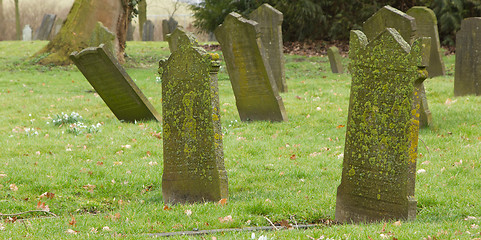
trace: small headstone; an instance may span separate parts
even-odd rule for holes
[[[133,34],[134,36],[135,26],[133,26],[131,22],[130,22],[128,26],[127,32],[127,36],[126,40],[129,41],[133,41],[134,39]]]
[[[24,41],[31,41],[32,39],[32,30],[28,24],[23,28],[22,35],[23,42]]]
[[[48,39],[56,18],[56,15],[54,14],[45,14],[43,18],[42,22],[39,28],[35,33],[34,40],[48,40]]]
[[[159,72],[162,77],[162,99],[163,135],[163,162],[162,190],[164,202],[171,204],[212,201],[216,202],[228,196],[228,187],[227,174],[224,166],[218,90],[217,81],[217,73],[219,68],[218,55],[207,54],[202,48],[192,46],[190,42],[182,41],[166,62],[161,60]]]
[[[177,48],[180,45],[187,46],[192,46],[196,47],[199,46],[198,42],[195,36],[191,33],[186,31],[181,27],[179,26],[171,33],[167,35],[167,39],[169,46],[170,51],[171,53],[175,52]]]
[[[351,223],[385,221],[396,219],[410,220],[415,219],[416,211],[416,200],[414,196],[419,123],[418,118],[419,106],[413,108],[422,82],[427,76],[426,66],[429,60],[429,48],[430,40],[426,38],[416,40],[412,45],[406,42],[394,28],[387,28],[379,35],[368,42],[368,38],[360,31],[351,31],[349,56],[351,60],[350,68],[352,76],[351,92],[347,126],[346,139],[341,183],[337,189],[336,212],[335,217],[336,221]]]
[[[442,54],[440,51],[441,46],[440,45],[438,29],[437,24],[437,19],[435,13],[430,9],[426,7],[418,6],[414,6],[405,13],[415,18],[416,24],[416,37],[431,37],[431,53],[429,65],[427,69],[430,78],[437,76],[441,76],[445,75],[445,68],[444,63],[442,59]]]
[[[258,120],[277,121],[287,121],[287,117],[282,99],[279,95],[276,83],[275,83],[269,63],[265,56],[259,36],[259,32],[256,22],[245,19],[236,13],[230,13],[225,19],[223,24],[218,27],[215,31],[215,35],[221,46],[230,79],[233,89],[239,114],[242,121]]]
[[[108,28],[104,27],[102,23],[98,21],[93,31],[89,40],[88,46],[93,47],[99,46],[100,44],[104,44],[104,49],[106,49],[111,53],[115,53],[114,48],[115,34],[109,31]]]
[[[177,27],[178,26],[178,22],[174,19],[171,16],[168,20],[164,19],[162,22],[162,28],[163,40],[166,41],[167,41],[167,35],[172,33]]]
[[[250,19],[258,23],[258,27],[260,30],[260,38],[265,51],[266,57],[269,62],[277,87],[280,92],[287,92],[287,87],[285,75],[285,66],[284,68],[285,61],[283,52],[282,29],[283,13],[266,3],[255,10],[249,15]]]
[[[329,48],[328,49],[327,51],[331,69],[332,73],[342,73],[344,72],[341,60],[341,56],[337,47],[333,46]]]
[[[417,31],[416,22],[414,17],[408,15],[399,10],[389,6],[384,6],[372,16],[363,23],[363,31],[369,40],[371,40],[378,35],[387,28],[395,28],[407,43],[412,44],[416,37],[416,29]],[[426,96],[423,85],[419,94],[421,95],[420,102],[416,104],[421,104],[420,117],[420,127],[428,127],[431,123],[432,116],[427,104],[427,100]]]
[[[79,52],[74,52],[70,55],[70,59],[74,62],[82,73],[118,119],[122,121],[131,122],[146,120],[155,120],[160,121],[160,117],[154,108],[111,53],[110,53],[103,44],[98,47],[93,47],[87,48]]]
[[[154,24],[149,20],[148,20],[144,23],[143,28],[142,37],[142,41],[153,41],[154,39]]]
[[[481,17],[465,18],[461,24],[461,28],[456,35],[456,53],[454,87],[454,96],[477,95],[477,96],[481,95],[481,31],[480,33],[481,25]]]
[[[178,23],[174,18],[170,17],[169,16],[168,25],[169,29],[169,33],[171,33],[177,28],[178,24]]]
[[[48,39],[51,40],[53,40],[55,36],[59,33],[61,28],[63,25],[64,20],[60,18],[56,18],[56,19],[53,26]]]

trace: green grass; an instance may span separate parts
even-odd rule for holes
[[[1,105],[0,132],[0,212],[4,214],[18,213],[36,209],[39,202],[46,204],[59,218],[48,218],[42,213],[21,214],[15,222],[6,218],[0,221],[0,238],[88,238],[99,239],[120,237],[143,239],[145,234],[200,229],[233,228],[270,225],[265,217],[274,222],[285,219],[291,222],[308,223],[334,218],[336,193],[340,180],[345,137],[345,128],[347,117],[350,86],[350,76],[346,74],[331,74],[327,57],[286,56],[286,73],[289,92],[281,94],[290,121],[281,123],[259,122],[244,123],[239,120],[232,89],[224,66],[219,73],[219,81],[225,161],[229,182],[229,198],[226,206],[211,203],[170,206],[171,210],[164,210],[161,188],[162,162],[162,140],[155,136],[161,131],[161,123],[147,122],[132,124],[119,122],[98,96],[75,66],[61,67],[32,65],[35,60],[27,58],[47,43],[39,42],[0,42],[0,101]],[[337,239],[394,239],[422,239],[430,236],[439,239],[468,239],[480,237],[481,213],[480,155],[481,143],[481,98],[472,96],[453,98],[454,55],[444,58],[449,75],[427,80],[426,89],[430,109],[433,115],[433,126],[420,130],[418,169],[426,169],[416,178],[417,217],[415,221],[398,224],[391,222],[366,225],[336,225],[300,231],[256,232],[256,239],[263,235],[271,239],[305,239],[322,237]],[[157,110],[161,112],[161,85],[156,82],[157,60],[169,55],[165,42],[128,42],[127,71]],[[51,119],[62,113],[78,112],[87,126],[101,123],[100,132],[75,134],[68,131],[68,126],[54,126]],[[250,239],[251,232],[206,235],[204,239]],[[232,222],[220,222],[219,218],[232,215]],[[45,192],[56,194],[52,198],[39,198]],[[68,229],[75,230],[77,234],[66,233]],[[77,223],[71,226],[72,216]],[[465,220],[470,215],[477,219]]]

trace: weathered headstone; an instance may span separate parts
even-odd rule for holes
[[[131,22],[130,22],[128,26],[127,32],[127,36],[126,40],[129,41],[133,41],[134,39],[133,34],[134,36],[135,26],[133,26]]]
[[[54,23],[56,18],[56,15],[54,14],[45,14],[43,18],[42,22],[39,28],[35,33],[34,40],[48,40],[48,38],[52,29]]]
[[[32,39],[32,30],[28,24],[24,26],[22,33],[22,37],[23,41],[31,41]]]
[[[171,53],[175,52],[178,46],[180,45],[187,46],[187,45],[197,47],[199,46],[198,42],[195,36],[191,33],[186,31],[181,27],[177,27],[173,32],[167,35],[167,39],[169,46],[170,51]]]
[[[86,48],[80,52],[73,52],[69,57],[76,65],[92,86],[118,119],[122,121],[131,122],[146,120],[155,120],[160,121],[160,117],[154,108],[111,53],[107,51],[104,44],[97,47]]]
[[[369,40],[371,40],[382,32],[386,28],[392,28],[396,29],[406,42],[412,44],[416,37],[416,29],[417,31],[416,22],[414,17],[408,15],[399,10],[389,6],[385,6],[364,22],[363,27],[363,31]],[[428,127],[431,123],[432,116],[427,104],[427,100],[426,95],[424,90],[424,86],[421,86],[422,90],[418,93],[421,95],[420,102],[421,107],[420,114],[420,127]]]
[[[202,48],[192,46],[189,42],[179,42],[177,49],[173,52],[167,61],[161,61],[159,71],[162,77],[162,93],[163,139],[163,156],[164,166],[162,180],[162,190],[164,202],[172,204],[211,201],[218,201],[228,196],[228,187],[227,174],[224,167],[221,124],[220,120],[218,88],[216,76],[219,68],[218,55],[207,54]]]
[[[105,27],[103,25],[101,22],[97,22],[97,23],[93,31],[89,40],[88,46],[93,47],[99,46],[100,44],[104,44],[103,48],[109,50],[107,51],[113,54],[115,50],[114,45],[115,38],[115,34],[111,32]]]
[[[143,28],[142,37],[142,41],[153,41],[154,39],[154,25],[151,20],[147,20],[144,24]]]
[[[419,124],[418,117],[419,105],[416,104],[421,84],[427,76],[426,66],[428,65],[430,40],[426,38],[417,40],[410,46],[394,28],[387,28],[376,37],[369,41],[362,31],[351,31],[349,56],[351,60],[350,70],[352,75],[351,93],[347,126],[344,157],[341,183],[337,191],[336,209],[335,220],[342,222],[369,222],[393,219],[415,219],[416,211],[416,201],[414,195]]]
[[[239,114],[242,121],[258,120],[279,121],[286,121],[287,117],[282,100],[278,93],[277,86],[274,80],[270,66],[267,60],[260,40],[256,22],[242,18],[238,13],[230,13],[225,19],[223,24],[218,27],[215,31],[215,35],[221,46],[230,79],[233,89]]]
[[[165,18],[162,22],[162,28],[163,40],[166,41],[167,41],[167,35],[172,33],[177,27],[178,26],[178,22],[174,19],[171,16],[168,20],[166,19]]]
[[[53,40],[54,38],[59,32],[63,25],[64,20],[60,18],[56,18],[56,19],[53,25],[52,29],[48,38],[49,40]]]
[[[431,54],[429,63],[429,67],[427,69],[430,78],[437,76],[441,76],[445,75],[445,68],[444,63],[442,59],[442,55],[440,51],[440,45],[438,29],[437,24],[437,19],[435,13],[430,9],[426,7],[418,6],[414,6],[405,13],[415,18],[416,24],[416,37],[431,37]]]
[[[331,69],[332,73],[342,73],[344,72],[343,67],[341,60],[341,56],[337,47],[333,46],[329,48],[328,49],[327,51]]]
[[[481,95],[481,30],[481,17],[465,18],[461,24],[461,28],[456,35],[456,54],[455,67],[454,90],[454,96],[475,95]]]
[[[255,10],[249,15],[250,19],[258,23],[258,27],[260,31],[260,37],[265,51],[266,57],[269,63],[279,92],[287,92],[287,87],[285,75],[285,66],[284,68],[285,61],[283,51],[282,30],[283,13],[266,3]]]

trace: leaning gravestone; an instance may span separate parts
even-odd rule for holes
[[[148,20],[144,23],[143,28],[142,37],[142,41],[153,41],[154,39],[154,24],[149,20]]]
[[[242,121],[258,120],[279,121],[287,121],[287,117],[282,100],[278,93],[277,86],[274,80],[270,66],[265,56],[259,36],[259,32],[256,22],[242,18],[238,13],[230,13],[225,19],[223,24],[218,27],[215,31],[215,35],[221,46],[230,79],[233,89],[239,114]]]
[[[228,196],[228,187],[227,174],[224,166],[222,140],[222,132],[220,118],[218,89],[216,76],[219,68],[218,55],[207,54],[202,48],[192,46],[191,42],[179,42],[177,49],[173,52],[167,61],[161,61],[159,71],[162,77],[162,98],[163,134],[163,155],[164,167],[162,179],[162,190],[164,201],[169,204],[211,201],[218,201]],[[187,34],[184,38],[188,38]]]
[[[48,40],[48,39],[56,18],[56,15],[54,14],[45,14],[43,18],[42,22],[39,28],[35,33],[34,40]]]
[[[368,39],[371,40],[382,32],[386,28],[392,28],[396,29],[406,42],[412,44],[416,36],[416,22],[414,18],[396,9],[389,6],[385,6],[364,22],[363,26],[363,30]],[[421,107],[420,114],[420,127],[426,127],[430,125],[432,120],[432,116],[427,104],[427,100],[424,88],[422,85],[421,89],[422,89],[419,93],[421,96],[419,103]]]
[[[155,120],[160,121],[160,117],[154,108],[111,53],[110,53],[103,44],[98,47],[87,48],[79,52],[73,52],[69,57],[73,61],[95,90],[119,120],[128,122],[132,122],[144,120]]]
[[[115,38],[115,34],[109,31],[108,28],[104,27],[102,23],[98,21],[90,37],[89,41],[88,46],[93,47],[99,46],[100,44],[104,44],[104,49],[109,50],[107,51],[113,54],[115,50],[114,45]]]
[[[441,76],[445,75],[445,68],[444,63],[442,60],[442,55],[440,51],[439,32],[438,34],[437,19],[435,13],[430,9],[426,7],[414,6],[405,13],[415,18],[416,24],[416,37],[431,37],[431,54],[429,63],[429,67],[427,69],[430,78],[437,76]]]
[[[328,49],[327,51],[331,69],[332,73],[342,73],[344,72],[341,60],[341,58],[338,47],[333,46],[329,48]]]
[[[265,50],[265,54],[271,68],[277,87],[280,92],[287,92],[287,87],[285,75],[285,70],[284,66],[285,62],[283,51],[282,32],[283,13],[266,3],[255,10],[249,15],[250,19],[258,23],[258,28],[260,31],[260,39]]]
[[[170,51],[171,53],[175,52],[180,45],[185,46],[189,46],[198,47],[199,45],[197,40],[195,36],[191,33],[186,31],[181,27],[179,25],[172,33],[167,35],[167,39],[169,46]]]
[[[481,52],[481,31],[480,33],[481,25],[481,17],[465,18],[461,24],[461,28],[456,35],[456,58],[455,67],[454,90],[454,96],[475,95],[481,95]]]
[[[32,39],[32,30],[28,24],[23,28],[22,35],[23,42],[24,41],[31,41]]]
[[[395,29],[387,28],[376,37],[369,41],[362,31],[351,31],[349,56],[351,60],[350,69],[352,76],[351,92],[349,108],[342,175],[342,179],[337,191],[336,210],[335,219],[340,222],[356,223],[361,222],[371,222],[395,219],[415,219],[416,211],[416,201],[414,195],[419,124],[418,117],[419,106],[414,108],[417,94],[423,81],[427,76],[426,67],[429,60],[429,48],[430,40],[426,38],[417,40],[411,45],[405,41]]]

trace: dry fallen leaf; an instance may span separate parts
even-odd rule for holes
[[[0,175],[0,179],[2,177],[7,177],[7,174],[1,173]]]
[[[50,192],[46,192],[42,194],[38,197],[41,199],[44,198],[53,199],[55,195],[55,194]]]
[[[37,205],[37,209],[40,209],[46,211],[50,211],[49,208],[50,207],[43,202],[39,201],[38,201]]]
[[[70,225],[75,226],[77,221],[76,220],[72,214],[71,216],[71,220],[69,222]]]
[[[96,185],[86,184],[88,185],[84,185],[83,188],[87,190],[92,193],[93,193],[93,191],[96,187]]]
[[[400,220],[395,222],[391,225],[396,226],[401,226],[402,224]]]
[[[169,205],[164,205],[163,210],[167,210],[166,211],[173,209],[168,206]]]
[[[102,231],[111,231],[111,230],[108,226],[104,226],[102,229]]]
[[[66,232],[66,233],[71,234],[76,234],[79,232],[71,229],[67,229]]]
[[[298,157],[294,154],[290,156],[291,161],[292,160],[294,160]]]
[[[14,184],[10,184],[10,186],[9,186],[11,191],[15,191],[13,192],[18,191],[18,187]]]
[[[233,220],[231,215],[230,215],[223,217],[219,217],[218,219],[221,223],[228,222],[232,222]]]
[[[187,210],[185,210],[184,213],[188,216],[192,215],[192,211],[189,209]]]
[[[226,205],[227,201],[227,199],[226,198],[222,198],[222,199],[218,201],[218,204],[222,206]]]
[[[345,127],[345,125],[339,125],[335,128],[339,129]]]

